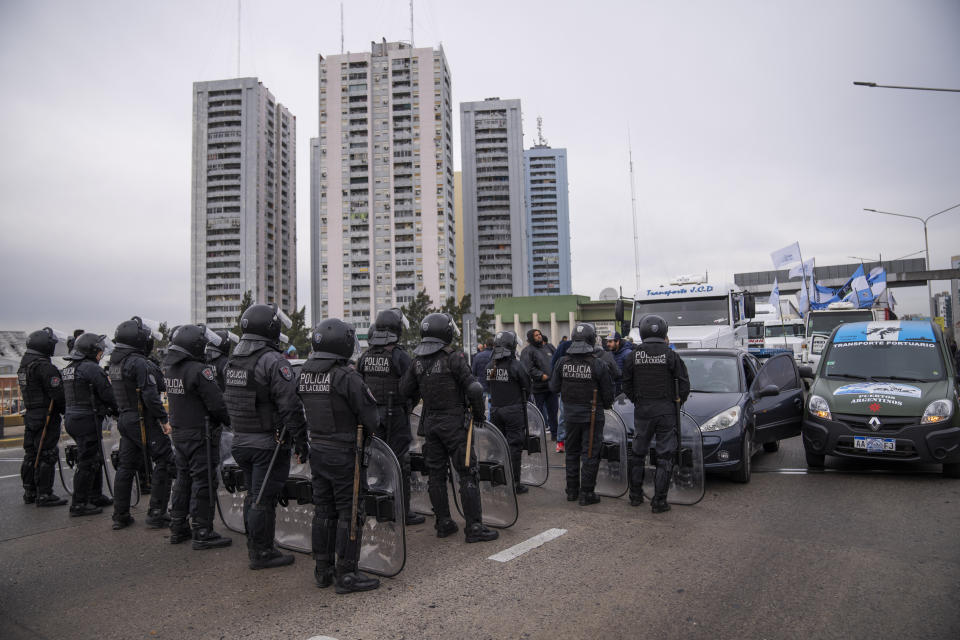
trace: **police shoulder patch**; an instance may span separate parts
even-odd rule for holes
[[[293,379],[293,374],[292,370],[288,365],[284,364],[279,367],[279,371],[281,375],[284,379],[289,381]]]
[[[204,367],[201,371],[202,376],[210,381],[214,381],[216,377],[214,370],[210,367]]]
[[[148,383],[151,385],[156,385],[156,379],[154,375],[152,374],[148,374]]]
[[[60,386],[61,382],[61,378],[57,376],[53,376],[50,380],[50,386],[53,388],[57,388]]]

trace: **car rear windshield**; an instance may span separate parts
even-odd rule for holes
[[[822,333],[829,334],[837,326],[844,323],[870,321],[872,320],[872,312],[865,310],[852,310],[847,312],[836,311],[831,312],[811,313],[808,320],[808,335],[815,333]]]
[[[689,375],[691,391],[713,393],[728,393],[741,391],[737,356],[684,355],[683,359]]]
[[[860,341],[836,343],[832,344],[827,354],[824,372],[827,377],[848,379],[934,381],[943,379],[945,374],[943,362],[936,344],[932,342],[904,341]]]

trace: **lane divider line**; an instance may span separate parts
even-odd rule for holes
[[[488,557],[489,560],[505,563],[518,557],[533,549],[542,545],[567,533],[566,529],[551,528],[541,533],[498,553]]]
[[[21,477],[20,474],[12,474],[14,475],[10,475],[0,476],[0,480],[12,478],[17,478]]]

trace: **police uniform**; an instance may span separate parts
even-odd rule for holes
[[[629,468],[631,505],[638,506],[642,501],[642,488],[645,460],[652,438],[656,436],[657,467],[652,508],[657,511],[665,510],[667,493],[675,457],[678,449],[677,428],[676,386],[678,382],[681,403],[687,399],[690,388],[686,367],[679,355],[668,346],[664,338],[666,334],[666,323],[657,317],[661,324],[652,323],[662,335],[643,335],[648,316],[641,321],[641,342],[626,360],[623,373],[623,392],[634,404],[634,439],[628,463]]]
[[[61,372],[51,362],[49,355],[29,347],[23,356],[17,373],[20,390],[26,411],[24,415],[24,435],[23,439],[24,457],[21,466],[21,477],[24,490],[23,500],[26,504],[35,503],[39,506],[65,506],[66,501],[53,494],[54,473],[58,458],[57,446],[61,432],[61,416],[65,410],[65,403]]]
[[[177,478],[172,495],[171,514],[171,543],[176,544],[192,538],[195,550],[227,546],[231,540],[214,533],[215,504],[217,485],[216,466],[219,460],[220,425],[229,425],[229,417],[214,367],[202,361],[202,346],[193,353],[178,344],[172,344],[164,360],[165,385],[170,411],[171,434],[177,468]],[[197,325],[188,325],[178,329],[177,334],[196,334],[202,336]],[[196,338],[196,344],[202,344],[202,338]]]
[[[244,334],[232,354],[224,373],[225,391],[224,395],[234,435],[232,453],[243,474],[248,491],[244,503],[244,518],[251,569],[270,568],[292,563],[293,556],[280,553],[274,546],[275,523],[276,519],[275,508],[289,473],[292,442],[306,454],[306,425],[301,401],[297,393],[297,384],[292,367],[280,352],[277,339],[255,332]],[[245,312],[242,320],[256,317],[258,313],[276,313],[276,308],[269,305],[254,305]],[[273,468],[267,473],[276,449],[277,453]],[[277,441],[285,426],[287,431],[281,441]],[[262,486],[263,490],[259,505],[255,504]],[[279,323],[273,333],[279,337]]]
[[[160,396],[161,375],[158,368],[143,355],[142,348],[118,342],[110,358],[109,374],[119,412],[118,429],[121,437],[118,468],[115,478],[114,529],[121,529],[134,523],[129,511],[134,475],[141,469],[150,476],[150,500],[146,523],[153,528],[167,527],[170,518],[166,515],[170,492],[170,486],[176,471],[170,439],[163,432],[161,425],[167,422],[168,417]],[[144,437],[149,458],[153,463],[153,469],[149,469],[144,452]]]
[[[485,371],[486,384],[490,395],[491,421],[505,436],[510,448],[514,485],[518,493],[526,492],[526,487],[520,484],[522,454],[527,436],[527,399],[530,394],[530,381],[525,369],[512,352],[495,359],[491,359]]]
[[[336,573],[336,591],[340,593],[377,588],[379,581],[357,573],[363,524],[362,495],[365,488],[365,474],[361,469],[360,476],[358,515],[354,539],[350,539],[355,467],[357,460],[357,428],[361,424],[366,435],[375,433],[380,425],[377,403],[360,374],[349,366],[347,358],[352,354],[355,342],[353,328],[337,319],[328,319],[318,325],[314,336],[323,335],[322,343],[314,342],[314,350],[300,370],[298,390],[306,415],[310,438],[310,464],[312,475],[312,497],[315,508],[312,529],[312,549],[316,562],[315,577],[319,587],[330,586]],[[345,348],[340,352],[315,350],[328,349],[333,341],[329,334],[336,334]]]
[[[612,406],[614,385],[609,369],[596,354],[594,348],[595,335],[593,327],[583,329],[589,332],[589,342],[575,332],[575,339],[565,354],[557,363],[550,383],[553,393],[559,392],[562,401],[566,427],[565,444],[566,492],[569,502],[579,499],[582,506],[600,501],[594,492],[598,470],[603,439],[604,419],[604,409]],[[590,436],[591,408],[594,404],[592,444]],[[577,331],[583,326],[578,324]]]
[[[96,354],[99,350],[81,352],[76,346],[73,353],[65,358],[70,361],[63,371],[63,381],[65,397],[65,429],[77,444],[78,457],[73,484],[73,493],[70,511],[71,516],[93,515],[101,512],[103,507],[113,505],[113,500],[103,494],[102,488],[105,459],[102,444],[102,423],[106,415],[117,416],[118,410],[111,385],[106,373],[98,364]],[[83,348],[91,340],[100,336],[85,334],[78,337],[76,343]]]

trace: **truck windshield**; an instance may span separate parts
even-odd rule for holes
[[[809,314],[807,325],[807,335],[811,335],[814,333],[820,333],[829,334],[837,326],[844,323],[855,322],[872,321],[873,317],[872,312],[868,310],[851,310],[849,311],[836,311],[814,312]]]
[[[944,378],[944,367],[937,345],[931,342],[899,341],[859,341],[836,343],[832,344],[825,357],[826,361],[825,375],[832,378],[874,380],[910,380],[919,382],[940,380]]]
[[[729,325],[728,297],[718,297],[716,298],[702,298],[646,301],[638,301],[635,305],[633,316],[634,320],[634,326],[638,326],[642,317],[648,314],[658,314],[671,326]]]
[[[765,337],[770,338],[776,337],[779,338],[784,336],[789,337],[802,336],[803,325],[799,324],[789,324],[785,325],[765,325]]]
[[[760,339],[764,337],[764,327],[763,323],[752,322],[748,324],[748,339]]]
[[[683,354],[683,360],[688,372],[691,387],[691,391],[709,393],[729,393],[741,391],[737,356],[709,356],[689,355]]]

